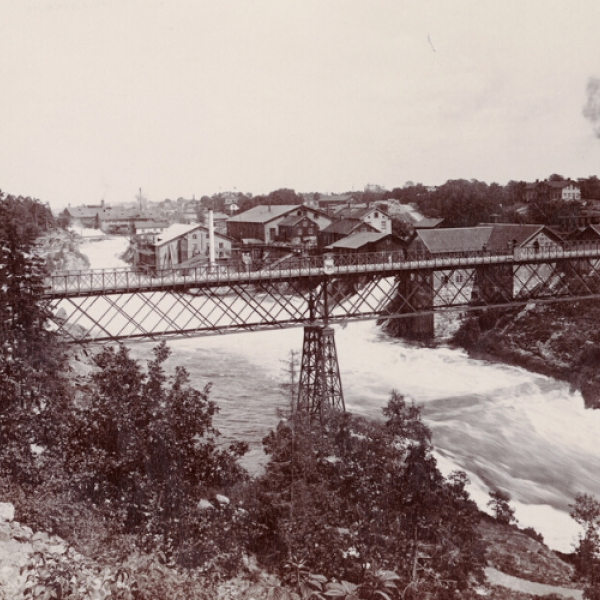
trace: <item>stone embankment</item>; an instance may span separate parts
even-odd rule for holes
[[[540,305],[531,304],[521,309],[499,310],[492,309],[469,317],[464,321],[452,342],[466,349],[471,356],[517,365],[529,370],[569,382],[573,388],[581,391],[587,408],[600,408],[600,303],[596,301],[580,301]]]

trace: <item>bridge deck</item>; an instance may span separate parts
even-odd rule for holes
[[[45,297],[52,299],[104,295],[118,293],[135,293],[173,290],[213,288],[244,283],[274,283],[307,279],[321,278],[326,275],[340,279],[351,276],[374,274],[392,276],[399,272],[437,271],[473,268],[482,265],[551,263],[559,260],[600,259],[600,246],[596,244],[577,244],[561,248],[553,247],[535,249],[531,248],[518,249],[515,253],[493,254],[485,252],[473,252],[457,253],[441,257],[407,256],[400,252],[338,255],[329,258],[317,257],[293,259],[282,265],[252,271],[239,262],[230,265],[206,266],[191,269],[171,269],[149,273],[128,269],[116,269],[54,272],[47,277]]]

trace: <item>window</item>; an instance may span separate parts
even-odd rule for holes
[[[194,233],[192,236],[193,239],[196,239],[197,237],[196,233],[195,235]]]
[[[223,242],[219,242],[219,248],[223,248],[224,247],[224,243]]]
[[[443,275],[442,278],[442,284],[444,284],[444,285],[449,283],[449,276],[447,275]]]
[[[459,273],[456,273],[455,276],[455,283],[462,283],[463,281],[463,274]]]
[[[379,213],[376,211],[374,214],[374,218],[376,219],[379,218]]]

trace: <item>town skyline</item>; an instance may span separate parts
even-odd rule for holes
[[[150,0],[87,0],[76,4],[60,0],[33,0],[0,8],[0,33],[4,42],[0,71],[5,90],[0,100],[0,189],[9,194],[33,196],[57,209],[80,204],[133,202],[140,188],[150,202],[236,191],[258,195],[282,188],[326,194],[362,190],[368,182],[391,189],[412,181],[434,186],[452,179],[472,179],[504,185],[510,180],[535,181],[556,173],[575,179],[597,174],[600,163],[600,41],[594,24],[600,19],[600,6],[590,0],[571,5],[564,1],[483,4],[468,0],[401,5],[384,1],[278,2],[271,1],[206,3]]]

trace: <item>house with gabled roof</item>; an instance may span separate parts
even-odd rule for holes
[[[354,233],[339,240],[327,246],[324,250],[342,254],[361,253],[384,252],[397,252],[403,250],[404,244],[402,240],[393,234],[375,231],[362,231]]]
[[[355,194],[347,193],[343,194],[321,196],[318,201],[319,208],[330,214],[342,207],[359,203],[359,199]]]
[[[205,226],[197,224],[187,224],[175,223],[152,239],[138,245],[136,265],[151,270],[158,270],[175,268],[183,264],[189,264],[190,259],[196,256],[198,264],[209,260],[210,250],[210,241],[209,230]],[[232,238],[215,231],[214,235],[215,249],[215,258],[222,260],[230,258],[232,253]]]
[[[548,226],[534,224],[483,224],[476,227],[418,230],[407,249],[407,259],[445,257],[462,254],[488,252],[492,254],[513,254],[515,258],[526,257],[549,248],[561,248],[564,240]],[[432,285],[439,290],[437,300],[441,304],[449,298],[462,298],[464,302],[470,302],[473,298],[473,287],[476,282],[476,270],[471,268],[435,272]],[[514,297],[527,292],[540,285],[549,285],[556,272],[554,266],[550,263],[542,265],[532,274],[528,266],[519,266],[498,277],[504,281],[508,297]]]
[[[508,254],[518,257],[530,256],[549,249],[562,247],[563,239],[549,227],[535,224],[482,224],[476,227],[416,230],[416,235],[407,247],[407,259],[447,257],[472,253]],[[519,265],[508,264],[488,265],[483,268],[452,269],[430,272],[421,283],[424,294],[432,298],[434,306],[462,303],[466,305],[483,301],[501,303],[508,302],[541,286],[551,286],[559,283],[555,265],[542,263],[532,270],[527,264]],[[436,327],[443,326],[447,335],[460,325],[460,313],[454,313],[455,316],[436,321]]]
[[[527,202],[542,202],[550,200],[581,200],[581,188],[579,184],[570,180],[561,180],[559,181],[549,180],[537,181],[534,183],[528,183],[525,188],[525,198]]]
[[[378,206],[367,206],[365,207],[348,207],[342,208],[335,213],[334,217],[341,219],[350,219],[359,220],[369,224],[378,231],[385,233],[391,233],[392,229],[391,224],[391,220],[388,214]]]
[[[294,216],[299,217],[303,216],[312,220],[317,226],[319,230],[331,224],[333,219],[318,209],[301,205],[259,205],[227,219],[227,232],[229,236],[237,240],[250,239],[260,240],[264,243],[273,243],[279,241],[279,226],[286,218]]]
[[[330,225],[319,232],[318,243],[319,247],[325,247],[354,233],[363,232],[376,232],[377,230],[371,225],[360,220],[348,219],[341,219],[334,222]]]
[[[278,241],[288,243],[294,245],[311,246],[316,246],[319,229],[318,224],[313,220],[303,214],[299,215],[292,213],[279,223],[278,230]]]

